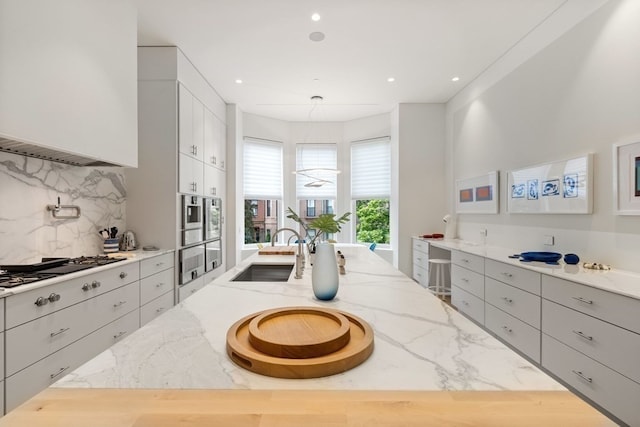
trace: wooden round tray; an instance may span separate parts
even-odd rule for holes
[[[249,342],[255,350],[271,356],[296,359],[319,357],[335,352],[345,346],[350,341],[350,322],[345,316],[335,311],[321,308],[295,308],[269,310],[253,318],[248,325],[249,331]]]
[[[351,314],[341,311],[329,309],[312,307],[284,307],[277,309],[263,311],[249,315],[239,320],[231,326],[227,333],[227,353],[233,362],[243,368],[256,373],[273,377],[298,379],[328,376],[346,371],[364,362],[373,353],[374,343],[373,330],[365,321]],[[349,340],[342,347],[331,353],[320,356],[304,358],[281,357],[273,356],[254,347],[251,342],[250,324],[260,316],[277,318],[281,321],[293,318],[287,315],[273,317],[279,310],[285,313],[291,313],[296,310],[303,311],[307,316],[314,311],[323,312],[317,316],[326,316],[327,312],[338,318],[338,314],[348,319],[349,329]],[[340,334],[334,330],[330,335],[335,336]],[[331,340],[324,338],[319,338],[325,342]],[[305,341],[306,337],[302,337],[301,342]],[[289,346],[293,339],[288,339]]]

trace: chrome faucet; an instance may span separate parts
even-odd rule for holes
[[[274,246],[276,236],[279,232],[284,231],[289,231],[293,233],[297,237],[298,247],[298,251],[296,255],[295,270],[295,278],[298,279],[302,278],[303,263],[304,261],[303,257],[304,257],[303,251],[302,240],[300,234],[293,229],[289,228],[280,228],[275,231],[271,237],[271,246]]]

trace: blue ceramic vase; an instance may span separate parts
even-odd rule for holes
[[[321,243],[317,245],[312,270],[312,287],[315,297],[321,300],[331,300],[337,295],[339,280],[335,251],[333,245],[326,243]]]

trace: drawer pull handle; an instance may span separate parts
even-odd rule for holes
[[[120,278],[123,279],[126,277],[127,277],[127,273],[125,272],[121,272],[119,275]]]
[[[469,306],[469,303],[467,301],[463,300],[462,302],[465,306]]]
[[[126,331],[120,331],[118,334],[113,336],[114,339],[118,339],[119,338],[127,333]]]
[[[511,333],[513,332],[512,329],[507,326],[502,326],[502,329],[506,332]]]
[[[160,267],[160,266],[164,265],[164,262],[158,262],[157,264],[156,262],[156,267]]]
[[[158,288],[163,286],[166,285],[162,282],[161,282],[157,284],[156,283],[156,287],[158,287]]]
[[[506,277],[508,278],[512,278],[513,276],[513,274],[505,272],[502,272],[501,274]]]
[[[48,304],[49,300],[47,298],[39,297],[38,297],[34,304],[39,307],[43,306],[47,304]]]
[[[572,370],[573,373],[584,380],[590,383],[594,382],[593,381],[593,379],[584,375],[581,371],[578,371]]]
[[[461,261],[465,263],[469,263],[471,261],[468,259],[461,259]]]
[[[68,327],[66,328],[61,328],[59,331],[50,333],[50,337],[54,337],[63,333],[71,329]]]
[[[584,332],[573,330],[574,333],[582,338],[586,339],[587,340],[592,341],[593,339],[593,337],[592,336],[588,336],[583,333]]]
[[[59,301],[61,297],[60,295],[55,293],[51,293],[48,298],[48,299],[50,302],[54,302]]]
[[[469,279],[465,278],[461,278],[462,281],[466,283],[469,283]]]
[[[419,261],[422,261],[422,258],[419,257],[415,258]]]
[[[91,287],[88,283],[84,283],[81,289],[84,291],[88,291],[92,288]]]
[[[94,280],[91,285],[93,289],[94,288],[97,288],[101,286],[101,283],[98,281],[96,281]]]
[[[115,308],[116,308],[120,306],[121,306],[127,302],[125,301],[120,301],[112,306]]]
[[[507,297],[502,297],[502,298],[506,303],[511,304],[513,303],[513,300]]]
[[[156,309],[156,313],[160,313],[160,312],[164,311],[164,307],[159,307],[161,308]]]
[[[53,379],[57,377],[70,368],[70,366],[69,366],[62,368],[57,372],[53,374],[50,374],[50,378]]]
[[[580,302],[588,304],[593,304],[593,302],[592,300],[588,300],[582,297],[571,297],[574,299]]]

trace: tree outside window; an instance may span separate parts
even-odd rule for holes
[[[359,243],[369,243],[388,244],[390,240],[389,211],[389,199],[372,199],[370,200],[356,200],[356,241]]]

